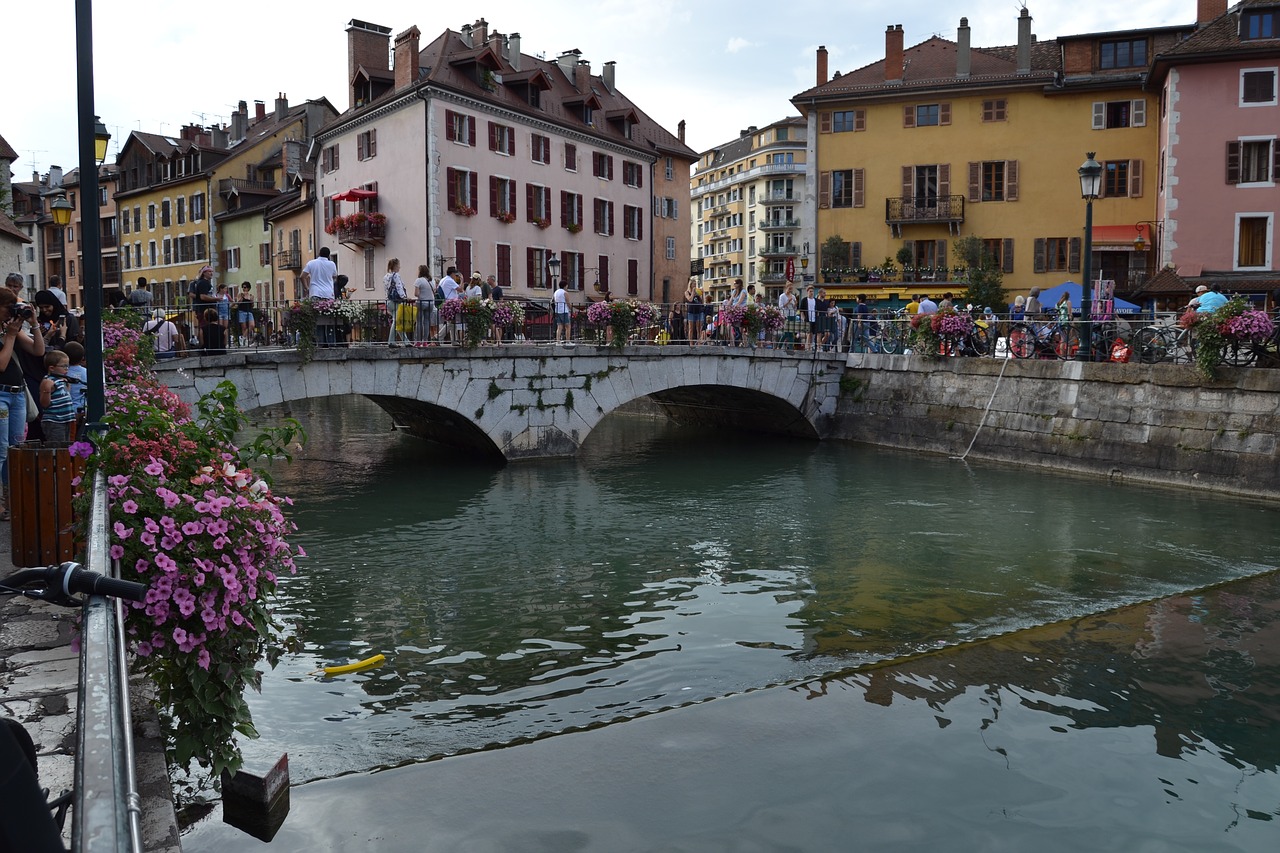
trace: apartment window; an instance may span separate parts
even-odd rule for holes
[[[322,169],[325,173],[336,172],[339,168],[339,145],[335,144],[322,149],[321,163]]]
[[[623,160],[623,181],[626,186],[638,188],[643,186],[643,167],[641,164]]]
[[[224,269],[228,271],[238,270],[240,267],[240,247],[231,247],[223,251],[223,261]]]
[[[916,127],[946,125],[951,123],[951,114],[950,103],[904,105],[904,127]]]
[[[1274,181],[1276,172],[1280,170],[1280,164],[1276,163],[1276,150],[1275,137],[1265,139],[1249,139],[1229,142],[1227,156],[1227,183],[1234,184],[1269,183]]]
[[[76,278],[76,263],[74,259],[68,261],[68,269],[70,278]],[[72,307],[75,307],[73,302]]]
[[[1280,11],[1273,9],[1245,11],[1242,17],[1241,24],[1240,37],[1245,40],[1269,39],[1276,38],[1278,30],[1277,25],[1277,16],[1280,15]]]
[[[550,138],[544,135],[538,134],[530,134],[531,146],[531,157],[532,161],[545,164],[549,164],[550,160]]]
[[[836,133],[860,131],[865,130],[865,110],[834,111],[831,115],[831,124],[830,131]]]
[[[674,160],[670,157],[665,157],[665,177],[667,181],[674,180]]]
[[[131,218],[127,210],[121,216],[121,226],[123,235],[131,233]]]
[[[551,192],[549,188],[532,184],[527,184],[526,211],[528,221],[540,224],[549,224],[551,219]]]
[[[1142,197],[1142,160],[1121,160],[1119,161],[1104,161],[1103,166],[1103,196],[1108,197]]]
[[[512,252],[510,244],[496,244],[495,273],[498,285],[505,289],[511,287],[512,265]]]
[[[547,250],[543,248],[527,247],[526,251],[527,271],[527,286],[532,289],[544,289],[549,287],[549,277],[547,269]]]
[[[665,256],[666,260],[675,260],[676,256],[676,238],[668,236],[666,239]]]
[[[594,232],[601,235],[610,236],[614,234],[614,202],[596,198],[594,202]]]
[[[156,227],[157,221],[157,209],[155,203],[148,204],[147,213],[148,229],[153,231]]]
[[[357,135],[357,152],[358,160],[362,161],[370,159],[376,156],[376,129],[371,129]]]
[[[515,154],[515,129],[506,125],[494,122],[488,122],[489,150],[511,156]]]
[[[1276,85],[1277,69],[1246,69],[1241,72],[1240,93],[1240,100],[1241,106],[1273,106],[1277,104],[1277,89]]]
[[[187,209],[185,196],[178,198],[176,204],[176,223],[180,226],[186,223],[186,213]]]
[[[574,290],[579,291],[583,290],[583,283],[585,267],[585,256],[580,253],[564,251],[561,256],[562,263],[561,274],[561,279],[566,290]]]
[[[191,197],[190,204],[190,218],[192,222],[197,222],[202,221],[205,217],[205,197],[204,193],[196,193]]]
[[[1004,269],[1004,241],[1000,239],[982,239],[982,256],[980,263],[988,269]]]
[[[593,175],[598,178],[606,180],[613,180],[613,157],[599,152],[593,152]]]
[[[642,231],[643,215],[642,208],[628,205],[624,205],[624,238],[634,240],[641,240],[643,235]]]
[[[982,175],[981,201],[1005,201],[1005,163],[1001,161],[981,163]]]
[[[170,200],[166,199],[161,202],[161,226],[167,228],[171,226],[171,204]]]
[[[1080,253],[1080,238],[1037,238],[1036,243],[1037,254],[1034,272],[1073,271],[1079,271]]]
[[[1103,41],[1100,45],[1099,64],[1100,69],[1112,69],[1145,67],[1147,63],[1146,38]]]
[[[1271,234],[1272,214],[1239,214],[1237,218],[1237,248],[1236,269],[1269,269],[1271,265]]]
[[[1145,99],[1140,99],[1106,102],[1092,102],[1092,129],[1109,129],[1145,126]]]
[[[628,295],[638,295],[639,275],[639,262],[635,259],[628,259],[627,290]]]
[[[582,195],[561,190],[561,226],[572,231],[580,231],[583,225],[583,206]]]
[[[566,171],[577,172],[577,166],[576,145],[567,142],[564,147],[564,167]]]
[[[157,242],[153,240],[148,243],[148,265],[152,267],[157,265]]]
[[[164,264],[168,265],[172,263],[172,243],[170,238],[166,236],[163,240],[162,245]]]
[[[452,212],[467,214],[473,214],[477,211],[476,202],[478,183],[477,173],[449,167],[446,172],[447,207]]]
[[[451,110],[446,110],[445,114],[446,136],[448,140],[462,145],[475,146],[475,117],[455,112]]]
[[[832,184],[831,191],[831,208],[853,208],[853,170],[836,170],[831,173]]]
[[[516,180],[495,176],[490,176],[490,216],[508,221],[514,221],[516,214]]]
[[[269,267],[271,264],[271,246],[269,242],[259,244],[259,260],[258,265],[262,267]]]
[[[141,210],[140,206],[136,206],[133,210],[133,231],[137,233],[141,232]]]
[[[982,122],[990,122],[1005,121],[1007,118],[1007,100],[1002,98],[1000,99],[988,99],[983,101],[982,110]]]

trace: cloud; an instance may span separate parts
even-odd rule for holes
[[[731,54],[736,53],[752,45],[751,42],[740,37],[733,37],[728,42],[726,46],[726,52]]]

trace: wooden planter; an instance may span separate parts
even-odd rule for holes
[[[72,499],[75,491],[72,481],[84,474],[85,460],[71,456],[65,447],[44,447],[35,442],[9,447],[10,508],[12,529],[12,561],[15,567],[35,567],[51,565],[76,558],[78,542],[73,529]]]

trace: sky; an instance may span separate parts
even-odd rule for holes
[[[112,136],[108,157],[111,161],[132,130],[176,135],[184,123],[225,124],[238,101],[263,100],[271,110],[280,91],[294,104],[326,96],[339,111],[347,109],[346,26],[352,17],[389,27],[393,36],[416,24],[424,44],[483,15],[493,31],[521,34],[523,53],[551,58],[576,47],[598,75],[605,61],[616,61],[617,88],[672,133],[686,120],[686,143],[700,153],[737,138],[740,130],[797,114],[789,98],[815,85],[815,52],[820,43],[829,50],[829,71],[852,71],[883,58],[885,28],[902,23],[907,47],[936,34],[954,41],[960,16],[968,16],[974,47],[1016,44],[1020,0],[794,0],[780,5],[759,0],[595,0],[591,2],[490,0],[469,5],[466,13],[410,0],[380,0],[376,2],[221,0],[208,4],[179,4],[169,0],[96,0],[93,4],[95,107]],[[77,165],[75,3],[71,0],[19,0],[6,4],[3,56],[11,90],[0,110],[0,133],[20,156],[12,170],[17,181],[57,164],[68,170]],[[1188,24],[1195,20],[1197,0],[1077,0],[1027,0],[1037,38],[1129,28]]]

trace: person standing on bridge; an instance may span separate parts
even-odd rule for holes
[[[387,311],[389,323],[388,347],[394,347],[409,343],[409,333],[413,328],[413,306],[409,303],[406,289],[399,273],[400,263],[399,258],[391,258],[388,262],[387,272],[384,278]]]
[[[429,265],[421,263],[418,268],[418,276],[414,283],[415,289],[414,297],[417,304],[417,318],[415,327],[414,338],[421,345],[431,345],[434,336],[436,285],[431,281]]]
[[[459,274],[458,268],[451,266],[439,283],[439,287],[442,297],[442,301],[456,300],[461,298],[459,284],[455,277]],[[440,336],[441,342],[445,341],[454,342],[454,330],[457,329],[457,340],[461,342],[461,323],[446,324],[442,322],[440,326]]]
[[[334,299],[334,281],[337,274],[336,264],[330,259],[330,251],[328,247],[322,247],[319,251],[318,257],[308,262],[304,267],[300,277],[303,286],[308,287],[308,294],[311,299]]]
[[[570,311],[567,294],[563,279],[558,284],[553,296],[553,317],[555,333],[555,345],[567,345],[571,343]]]

